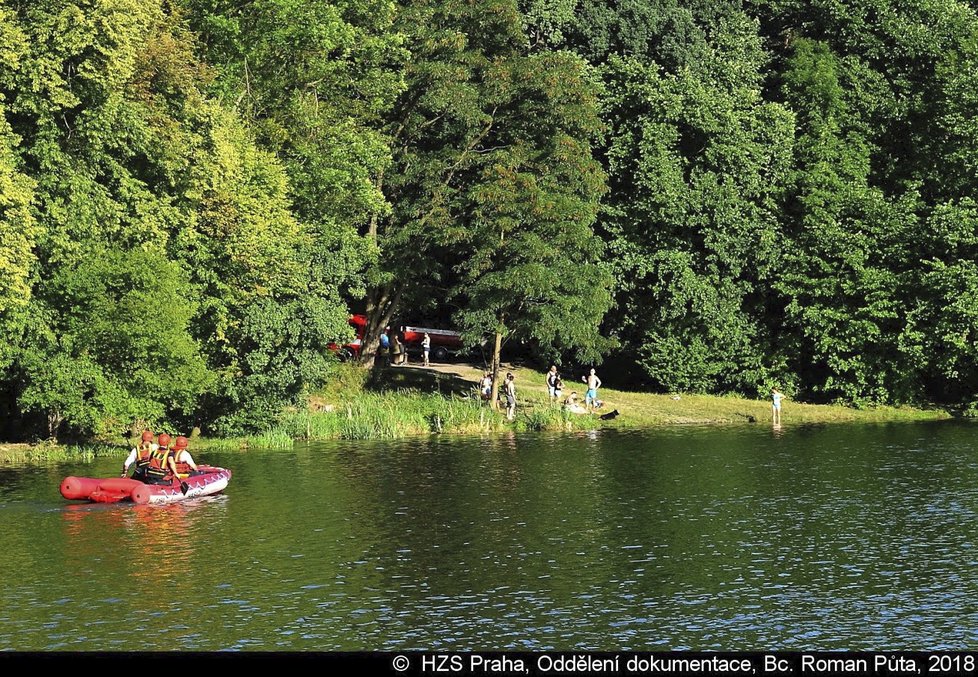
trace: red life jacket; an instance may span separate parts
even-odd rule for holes
[[[167,475],[169,471],[167,460],[172,453],[171,448],[161,446],[156,450],[150,452],[148,463],[146,466],[146,473],[148,477],[161,479]]]
[[[151,456],[153,451],[153,442],[142,442],[136,449],[137,454],[135,464],[137,472],[141,469],[145,470],[145,469],[150,463]]]

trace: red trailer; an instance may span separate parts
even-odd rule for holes
[[[421,350],[424,336],[427,332],[431,339],[431,355],[435,360],[444,361],[454,352],[463,348],[462,335],[457,331],[424,327],[403,326],[399,328],[405,345],[413,352]]]
[[[351,342],[341,345],[332,341],[327,347],[332,351],[338,353],[338,356],[341,361],[347,361],[358,358],[360,354],[367,324],[367,318],[365,315],[357,314],[351,316],[348,321],[350,325],[355,331],[355,337]]]
[[[431,357],[442,362],[455,352],[463,348],[462,335],[457,331],[425,327],[407,326],[400,326],[398,334],[407,351],[414,353],[420,353],[422,349],[422,342],[426,332],[431,338]],[[367,316],[360,314],[354,314],[349,319],[349,325],[355,329],[355,337],[352,341],[342,345],[334,342],[329,344],[329,349],[337,353],[342,362],[359,358],[361,352],[367,324]]]

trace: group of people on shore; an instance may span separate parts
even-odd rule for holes
[[[603,402],[598,399],[598,390],[602,385],[602,380],[596,375],[596,370],[592,368],[587,375],[582,376],[582,380],[587,386],[583,406],[580,402],[578,394],[575,390],[562,402],[563,406],[571,413],[590,413],[603,406]],[[552,402],[559,402],[563,394],[563,380],[555,365],[552,365],[547,374],[546,381],[549,396]]]
[[[505,400],[508,420],[515,419],[516,401],[515,378],[512,372],[508,372],[502,383],[498,393],[499,400]],[[487,401],[491,398],[493,379],[491,372],[485,372],[479,383],[480,396],[482,400]]]
[[[199,472],[198,467],[188,449],[189,443],[187,436],[178,436],[174,441],[168,433],[161,433],[154,443],[154,432],[148,429],[143,431],[139,445],[133,448],[124,463],[121,477],[127,477],[130,466],[135,465],[135,469],[131,478],[149,484],[169,484],[175,478]]]
[[[396,333],[389,334],[389,328],[380,335],[380,345],[381,353],[387,353],[389,356],[389,363],[392,366],[403,365],[408,365],[408,358],[407,347],[402,336]],[[425,332],[421,344],[423,356],[423,366],[430,366],[430,356],[432,341],[430,334]]]
[[[604,404],[598,398],[597,393],[602,384],[601,379],[596,375],[596,371],[592,368],[588,375],[581,377],[587,386],[584,403],[580,403],[577,392],[572,392],[561,404],[571,413],[590,413]],[[515,419],[516,399],[515,378],[512,372],[508,372],[498,391],[498,396],[501,401],[505,401],[508,421]],[[559,403],[563,394],[563,381],[554,364],[546,375],[546,383],[550,402]],[[482,400],[487,401],[491,398],[493,382],[492,372],[485,372],[479,383],[479,389]]]

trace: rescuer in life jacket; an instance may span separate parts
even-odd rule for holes
[[[123,466],[122,477],[126,477],[129,468],[135,461],[136,465],[136,471],[133,476],[136,480],[135,474],[139,472],[140,466],[148,464],[151,453],[158,449],[158,445],[153,442],[154,432],[148,429],[143,431],[140,444],[132,449]]]
[[[150,484],[169,484],[178,473],[173,451],[170,446],[172,437],[165,433],[161,433],[158,438],[158,448],[151,452],[147,463],[141,467],[137,462],[137,468],[132,478]]]
[[[174,444],[174,456],[176,464],[184,464],[189,467],[192,472],[189,474],[199,474],[199,470],[188,449],[188,439],[183,436],[178,436]],[[185,475],[181,472],[181,476]]]

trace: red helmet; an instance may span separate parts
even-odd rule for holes
[[[188,444],[188,439],[183,436],[177,436],[174,447],[177,449],[183,449],[187,448]]]
[[[158,440],[158,444],[162,447],[168,447],[170,443],[171,439],[169,435],[165,433],[160,433]]]
[[[153,435],[154,437],[152,430],[144,430],[142,434],[141,440],[144,442],[148,442],[152,441]]]

